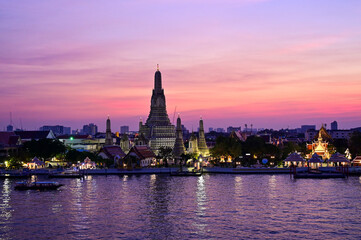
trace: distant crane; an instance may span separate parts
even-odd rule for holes
[[[173,126],[174,124],[175,117],[177,106],[175,106],[173,117],[172,124],[173,122]]]
[[[10,112],[10,125],[13,125],[12,114],[12,112]]]

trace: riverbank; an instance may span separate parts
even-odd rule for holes
[[[129,170],[109,168],[110,169],[93,169],[81,170],[79,171],[85,175],[127,175],[150,174],[170,174],[170,172],[174,172],[179,170],[178,166],[173,168],[145,168]],[[290,174],[290,168],[233,168],[211,167],[213,168],[203,168],[203,173],[216,174]],[[30,175],[47,175],[54,172],[57,172],[57,170],[51,169],[39,169],[35,170],[29,170]],[[361,167],[349,167],[349,175],[361,175]],[[323,167],[319,169],[325,172],[329,172],[336,171],[336,167]],[[2,170],[1,173],[4,174],[10,174],[19,173],[19,170]],[[297,172],[303,172],[309,169],[306,167],[301,167],[296,169]],[[187,168],[183,168],[184,172],[188,170]]]

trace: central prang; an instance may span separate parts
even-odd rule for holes
[[[154,83],[154,88],[152,93],[151,102],[150,112],[146,122],[144,125],[140,121],[139,128],[139,134],[143,135],[151,149],[156,152],[162,147],[166,147],[173,148],[175,140],[175,126],[171,124],[166,109],[166,102],[164,93],[164,89],[162,89],[162,82],[161,73],[159,70],[159,66],[157,66],[157,71],[155,72]]]

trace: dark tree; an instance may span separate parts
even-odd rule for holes
[[[48,139],[41,139],[37,141],[34,140],[30,141],[24,143],[24,149],[28,152],[31,157],[35,157],[35,156],[43,160],[47,160],[52,158],[60,154],[65,154],[66,150],[66,148],[64,144],[58,140]]]
[[[169,147],[161,147],[159,150],[158,154],[157,159],[161,159],[163,160],[163,164],[167,167],[168,167],[168,159],[169,159],[173,157],[172,153],[172,149]]]
[[[126,165],[128,170],[132,170],[135,167],[140,167],[140,163],[138,158],[136,156],[128,155],[123,159],[123,160]]]
[[[87,157],[96,163],[96,164],[104,166],[108,166],[114,163],[114,160],[112,159],[104,159],[96,155],[95,153],[89,152],[83,151],[85,152],[80,152],[75,149],[69,149],[65,156],[66,161],[70,162],[71,163],[76,164],[79,162],[83,162]]]
[[[361,133],[357,131],[355,131],[352,135],[349,141],[349,148],[350,152],[354,158],[355,157],[358,155],[361,155]]]
[[[242,154],[242,143],[233,138],[229,137],[220,136],[218,137],[217,137],[215,146],[210,150],[212,156],[218,158],[224,156],[224,157],[231,156],[232,158],[236,158]]]
[[[288,157],[287,156],[291,153],[296,151],[297,152],[301,152],[305,148],[303,148],[299,145],[297,143],[291,142],[286,142],[281,150],[282,150],[282,157],[280,158],[284,159]]]
[[[244,141],[243,149],[245,153],[251,153],[251,155],[253,155],[260,156],[266,152],[265,142],[263,138],[256,136],[249,136],[245,142]]]

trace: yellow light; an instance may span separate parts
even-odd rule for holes
[[[9,165],[8,161],[5,161],[5,166],[8,167]]]

